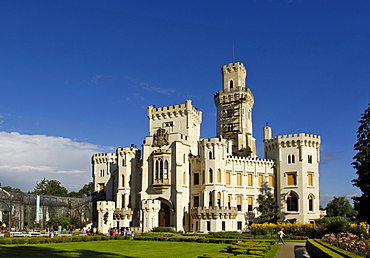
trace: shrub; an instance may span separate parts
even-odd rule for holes
[[[326,233],[332,233],[337,234],[341,232],[347,232],[349,228],[349,223],[346,218],[338,216],[339,217],[324,217],[320,219],[316,220],[316,224],[321,225],[319,224],[324,224],[326,229],[325,232]]]
[[[171,227],[167,227],[157,226],[159,227],[154,227],[152,230],[152,232],[172,232],[173,230],[173,228]]]
[[[12,239],[10,238],[0,238],[0,244],[12,244]]]
[[[370,256],[370,248],[365,241],[365,239],[362,235],[358,236],[351,233],[341,233],[337,235],[331,234],[329,234],[325,235],[325,239],[327,240],[329,244],[335,246],[340,247],[340,248],[350,252],[361,256],[366,257]]]
[[[61,218],[53,218],[46,222],[46,224],[50,227],[52,225],[56,226],[56,227],[60,225],[61,226],[65,229],[67,226],[71,225],[71,218],[67,217],[63,217]]]
[[[44,243],[45,241],[45,239],[44,238],[36,237],[31,237],[33,238],[29,238],[28,241],[29,244],[35,244]]]

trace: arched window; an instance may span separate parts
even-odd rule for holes
[[[220,207],[221,207],[221,194],[219,191],[217,194],[217,206]]]
[[[218,169],[217,174],[217,182],[220,183],[221,183],[221,171],[222,170]]]
[[[209,183],[213,183],[213,173],[212,169],[209,169]]]
[[[313,211],[313,196],[311,195],[309,195],[308,200],[308,205],[309,211]]]
[[[121,201],[121,208],[125,208],[125,204],[126,206],[125,201],[125,194],[124,194],[120,197],[122,198]]]
[[[209,207],[212,207],[213,205],[213,201],[212,203],[213,197],[213,195],[211,191],[209,194]]]
[[[161,160],[158,162],[160,163],[160,167],[159,171],[160,179],[163,179],[163,161]]]
[[[124,157],[122,160],[122,166],[126,166]]]
[[[164,179],[168,179],[168,162],[167,159],[164,163],[164,168],[163,177]]]
[[[291,155],[288,155],[288,164],[291,164]]]
[[[295,163],[295,155],[292,155],[292,163]]]
[[[209,151],[209,159],[213,159],[213,156],[212,151]]]
[[[132,196],[130,193],[129,198],[128,204],[127,208],[131,208],[132,200]]]
[[[293,192],[292,192],[288,195],[287,200],[287,211],[298,211],[298,199],[297,195]]]
[[[159,179],[159,162],[160,161],[156,160],[155,165],[155,179]]]
[[[229,85],[231,90],[234,86],[234,84],[233,80],[230,80]]]

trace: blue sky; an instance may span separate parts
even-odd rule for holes
[[[276,135],[304,132],[321,135],[322,139],[320,188],[323,206],[334,196],[352,196],[361,192],[350,183],[356,176],[351,164],[358,122],[370,99],[370,1],[309,0],[214,1],[80,1],[70,0],[38,1],[5,0],[0,3],[0,183],[27,191],[32,190],[36,182],[44,178],[58,180],[70,190],[77,190],[91,180],[90,155],[99,152],[113,152],[115,148],[136,144],[139,148],[148,132],[147,105],[163,106],[184,103],[186,99],[193,99],[193,105],[203,112],[202,137],[214,137],[216,113],[212,95],[221,88],[221,66],[233,61],[233,46],[235,61],[242,61],[248,70],[247,85],[254,94],[253,124],[259,156],[263,158],[262,143],[262,129],[267,121]]]

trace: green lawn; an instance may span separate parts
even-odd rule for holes
[[[217,253],[220,251],[225,249],[228,244],[215,244],[203,243],[181,242],[169,242],[122,240],[111,240],[107,241],[79,242],[26,245],[6,245],[0,246],[0,257],[46,257],[50,258],[59,257],[125,257],[129,258],[134,257],[148,257],[153,258],[174,257],[179,258],[186,257],[193,258],[206,253]]]

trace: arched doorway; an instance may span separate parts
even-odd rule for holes
[[[161,200],[161,207],[159,213],[158,220],[159,218],[158,224],[159,226],[166,227],[170,227],[171,225],[171,209],[169,205]]]

